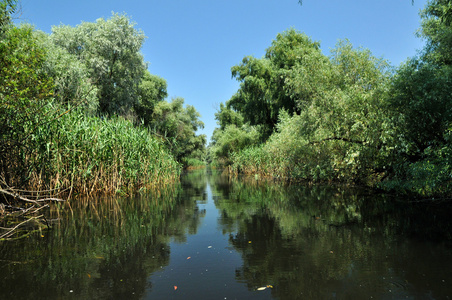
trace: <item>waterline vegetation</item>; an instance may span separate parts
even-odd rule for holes
[[[194,164],[198,167],[204,163],[206,135],[197,135],[196,131],[204,126],[196,109],[189,105],[184,105],[184,99],[179,97],[167,102],[166,81],[158,76],[150,74],[140,51],[145,39],[144,33],[124,14],[114,14],[108,19],[99,19],[94,22],[85,22],[75,27],[62,25],[53,27],[51,35],[38,31],[28,24],[14,25],[11,16],[17,9],[17,0],[2,0],[0,4],[0,184],[1,207],[0,216],[5,220],[17,215],[17,210],[26,222],[41,218],[39,214],[49,201],[105,194],[130,194],[137,190],[151,189],[177,181],[182,169]],[[7,231],[15,227],[7,226],[3,229]]]
[[[426,46],[417,57],[410,58],[397,68],[391,66],[383,59],[375,57],[368,49],[356,48],[347,40],[340,41],[327,57],[321,52],[319,43],[293,28],[278,35],[261,59],[247,55],[240,64],[232,67],[232,76],[240,82],[239,90],[219,110],[216,115],[219,127],[215,129],[209,149],[209,160],[215,164],[228,167],[233,173],[256,174],[278,178],[316,182],[337,182],[359,184],[431,199],[450,199],[452,190],[451,147],[452,117],[451,44],[450,1],[435,0],[428,2],[421,14],[422,21],[418,36],[426,40]]]

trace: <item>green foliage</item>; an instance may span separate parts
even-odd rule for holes
[[[88,67],[74,55],[69,53],[67,50],[54,44],[48,35],[39,31],[33,31],[39,43],[46,51],[46,58],[42,68],[43,72],[54,81],[54,96],[56,101],[66,106],[79,106],[84,107],[86,111],[93,114],[97,112],[99,104],[98,93],[98,88],[94,85],[93,81],[90,77]]]
[[[179,166],[161,142],[157,139],[145,128],[136,128],[132,122],[121,117],[101,118],[87,115],[83,109],[76,109],[64,115],[50,126],[39,128],[34,137],[38,145],[32,158],[37,166],[34,181],[35,187],[39,182],[47,186],[36,186],[40,188],[70,188],[76,192],[85,194],[96,193],[114,193],[115,191],[133,188],[150,186],[159,182],[165,182],[175,180],[179,173]],[[51,112],[55,112],[55,108],[50,108]]]
[[[396,112],[394,123],[397,124],[397,132],[404,147],[400,150],[412,160],[420,157],[425,149],[439,142],[444,142],[443,135],[445,131],[452,122],[452,104],[450,96],[452,92],[452,68],[447,66],[440,67],[417,59],[411,59],[400,67],[393,81],[392,90],[392,94],[389,103],[390,107]]]
[[[182,97],[169,103],[164,100],[167,95],[165,80],[146,71],[140,50],[145,37],[125,15],[114,14],[109,20],[99,19],[94,23],[83,23],[75,27],[63,26],[54,27],[51,36],[35,30],[29,25],[15,26],[10,23],[9,14],[15,10],[15,1],[1,1],[0,73],[0,189],[6,185],[22,189],[62,191],[85,194],[122,192],[134,188],[139,188],[176,180],[180,174],[181,162],[186,165],[200,166],[205,159],[205,135],[196,136],[195,132],[203,126],[198,112],[190,105],[184,106]]]
[[[290,109],[285,106],[275,106],[273,110],[264,105],[260,112],[269,116],[278,111],[279,118],[277,122],[272,121],[277,129],[264,144],[257,147],[236,150],[231,154],[233,172],[254,173],[281,178],[293,178],[314,181],[329,181],[333,180],[358,182],[400,192],[408,192],[427,197],[450,195],[452,190],[451,149],[450,131],[452,122],[452,51],[452,3],[447,0],[435,0],[429,2],[421,14],[423,20],[419,35],[427,40],[427,45],[419,57],[411,58],[394,71],[384,60],[375,57],[367,49],[354,49],[347,40],[339,42],[328,58],[319,52],[316,43],[310,43],[299,34],[292,30],[279,35],[267,52],[265,59],[246,58],[241,66],[233,66],[233,75],[243,81],[237,94],[227,104],[242,114],[244,123],[265,124],[259,113],[252,117],[250,113],[261,108],[250,104],[273,103],[287,96],[292,101]],[[272,81],[272,74],[277,74],[282,81]],[[216,135],[220,136],[225,129],[221,127]]]
[[[151,74],[145,70],[145,65],[140,50],[145,37],[143,33],[135,28],[135,24],[125,15],[114,14],[109,20],[99,19],[94,23],[83,23],[75,27],[63,26],[53,27],[49,40],[55,44],[54,48],[67,55],[66,63],[73,67],[68,70],[81,70],[76,76],[78,80],[71,80],[72,83],[85,82],[85,87],[79,87],[75,90],[81,94],[80,90],[88,90],[83,94],[93,95],[97,91],[98,111],[102,114],[119,114],[135,120],[137,125],[143,125],[149,128],[164,140],[176,160],[181,162],[183,158],[196,158],[202,160],[206,136],[195,136],[197,128],[203,128],[199,113],[191,106],[183,107],[183,98],[178,98],[169,103],[163,100],[167,97],[167,83],[163,78]],[[68,73],[60,77],[57,71],[56,78],[63,78],[63,82],[67,83]],[[81,62],[85,69],[75,67],[77,60]],[[57,69],[58,63],[52,62],[53,70]],[[77,102],[76,97],[72,97],[72,102]],[[95,103],[89,99],[88,103]]]
[[[182,158],[182,164],[187,167],[187,168],[192,169],[204,168],[206,166],[206,162],[207,161],[196,158]]]
[[[389,67],[385,61],[373,57],[369,50],[361,49],[354,49],[348,41],[340,41],[329,58],[320,53],[316,47],[284,48],[270,48],[269,54],[282,59],[274,59],[282,69],[290,65],[290,70],[285,70],[286,77],[282,89],[294,101],[292,110],[279,109],[279,119],[276,126],[277,130],[263,146],[239,151],[233,156],[233,170],[237,172],[256,173],[281,178],[294,178],[315,181],[333,180],[348,181],[367,181],[372,179],[380,168],[385,166],[389,145],[391,141],[387,113],[384,102],[390,76]]]
[[[204,148],[206,143],[204,135],[195,136],[196,129],[204,127],[199,114],[192,106],[183,107],[183,99],[179,98],[170,103],[163,101],[167,94],[165,80],[144,71],[145,64],[139,51],[145,35],[134,27],[127,16],[115,14],[108,20],[100,19],[93,23],[83,23],[76,27],[64,26],[54,27],[51,35],[34,31],[30,25],[24,25],[18,28],[12,25],[3,32],[0,44],[0,176],[3,184],[24,188],[55,190],[69,189],[71,193],[109,193],[178,179],[180,165],[175,159],[188,165],[199,165],[205,158]],[[124,117],[133,117],[134,112],[142,122],[125,121]],[[13,2],[1,2],[9,5]],[[100,113],[103,117],[96,117]]]
[[[244,125],[238,128],[235,124],[230,124],[223,130],[215,129],[212,138],[212,144],[209,149],[210,155],[212,160],[216,160],[217,164],[223,166],[231,165],[232,154],[246,148],[257,144],[259,140],[260,135],[255,126]]]
[[[100,113],[118,113],[124,115],[130,112],[131,108],[138,103],[138,87],[141,82],[145,69],[145,64],[140,50],[145,38],[143,31],[135,29],[135,24],[125,15],[113,14],[111,18],[107,20],[101,18],[94,23],[84,22],[75,27],[63,25],[53,27],[50,39],[56,45],[64,49],[69,53],[76,56],[87,68],[92,82],[98,89],[99,109]]]
[[[426,48],[426,58],[429,60],[450,65],[452,62],[452,29],[451,25],[452,21],[452,2],[449,0],[430,0],[427,4],[424,10],[422,10],[421,15],[422,19],[421,28],[418,32],[419,36],[426,39],[427,43]]]
[[[154,111],[155,106],[160,102],[164,100],[167,96],[167,85],[166,80],[158,76],[150,74],[150,72],[146,71],[139,86],[138,93],[138,101],[135,107],[135,111],[137,115],[138,119],[146,125],[152,124],[152,115]]]
[[[422,24],[419,35],[427,40],[426,46],[420,57],[412,58],[399,67],[392,83],[388,106],[392,113],[391,124],[394,129],[394,137],[397,142],[393,150],[395,159],[392,175],[380,185],[384,188],[401,192],[407,192],[430,197],[443,195],[450,195],[452,191],[451,185],[452,171],[450,167],[450,151],[451,147],[450,130],[452,123],[452,101],[450,96],[452,92],[452,29],[451,25],[452,5],[451,1],[436,0],[428,2],[426,8],[421,12]]]
[[[238,127],[240,127],[244,124],[244,120],[243,116],[239,113],[233,110],[229,107],[225,105],[221,102],[219,110],[215,113],[215,119],[217,120],[217,124],[221,127],[219,127],[220,130],[224,130],[228,125],[234,125]]]
[[[206,140],[206,135],[196,135],[196,131],[204,127],[203,122],[199,120],[200,115],[193,106],[189,105],[184,106],[184,98],[176,97],[171,102],[161,101],[156,103],[148,125],[150,129],[163,139],[166,144],[178,162],[185,158],[196,158],[202,160],[204,155],[204,151]]]
[[[293,69],[298,64],[303,65],[305,61],[310,61],[312,56],[316,56],[321,55],[320,47],[319,43],[313,41],[304,34],[300,33],[293,28],[278,35],[267,50],[264,58],[259,59],[249,56],[244,58],[241,64],[232,67],[232,76],[236,78],[241,83],[240,88],[234,96],[226,104],[242,114],[246,121],[253,125],[261,125],[260,129],[264,139],[268,138],[275,128],[278,118],[279,110],[284,109],[291,113],[300,111],[294,99],[288,91],[286,87],[286,81]]]
[[[28,173],[31,166],[27,160],[35,146],[31,138],[39,126],[46,126],[49,120],[45,107],[52,94],[53,89],[52,80],[46,77],[44,73],[40,71],[45,63],[45,52],[34,37],[30,27],[25,26],[20,28],[14,27],[9,28],[0,42],[0,176],[11,186],[23,184],[27,179]]]
[[[6,30],[6,26],[11,23],[11,15],[16,11],[17,5],[17,0],[3,0],[1,1],[0,2],[0,37],[3,35]]]

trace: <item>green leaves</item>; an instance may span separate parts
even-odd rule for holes
[[[178,97],[169,102],[163,101],[156,103],[152,113],[147,124],[152,131],[156,133],[159,137],[163,138],[166,144],[178,162],[183,159],[194,158],[204,160],[204,149],[206,141],[205,135],[196,135],[196,131],[204,127],[204,123],[199,120],[200,115],[193,106],[189,105],[184,106],[184,98]]]
[[[227,105],[232,108],[241,113],[247,122],[251,125],[261,125],[260,129],[262,134],[265,139],[269,137],[273,131],[277,122],[279,111],[284,109],[291,113],[295,112],[299,112],[295,97],[289,92],[296,88],[287,84],[297,67],[301,68],[314,57],[321,55],[319,43],[313,41],[304,34],[300,33],[293,28],[278,35],[266,52],[266,56],[260,59],[248,56],[244,58],[241,64],[231,68],[232,76],[241,82],[240,88],[234,96],[228,101]]]
[[[146,67],[140,51],[145,38],[143,31],[135,29],[135,24],[125,15],[114,14],[111,18],[107,20],[101,18],[94,23],[85,22],[75,27],[61,25],[52,28],[52,33],[50,37],[54,44],[64,49],[69,53],[76,56],[87,68],[91,82],[96,85],[98,91],[99,107],[100,113],[118,113],[124,115],[130,111],[132,107],[138,104],[138,88]]]
[[[385,129],[388,119],[384,100],[388,90],[389,79],[391,74],[389,65],[384,60],[375,58],[368,49],[355,49],[347,40],[339,42],[329,58],[321,53],[319,43],[313,41],[305,35],[291,29],[278,35],[267,50],[264,58],[245,57],[242,64],[232,67],[232,75],[242,82],[237,92],[217,114],[217,118],[221,127],[215,131],[211,153],[227,162],[232,158],[232,166],[235,171],[256,172],[283,178],[287,177],[318,181],[327,180],[354,181],[365,181],[372,177],[375,170],[384,166],[383,158],[388,153],[382,150],[387,146],[381,142],[387,134]],[[243,117],[243,123],[253,125],[267,141],[260,147],[253,147],[257,142],[238,143],[244,135],[238,127],[226,126],[234,122],[233,113]],[[236,109],[229,113],[228,108]]]
[[[4,0],[0,1],[0,36],[5,32],[5,28],[11,21],[11,15],[16,11],[17,1],[15,0]]]
[[[159,102],[163,101],[167,96],[167,85],[166,80],[158,76],[150,74],[149,71],[146,71],[139,86],[138,91],[138,101],[135,105],[134,109],[140,121],[142,121],[145,125],[149,125],[152,121],[152,115],[155,107]]]
[[[38,127],[46,124],[49,120],[45,112],[45,107],[52,96],[53,88],[52,80],[40,72],[45,60],[45,51],[38,44],[32,33],[32,28],[28,26],[19,27],[11,27],[5,32],[3,38],[0,42],[0,176],[5,178],[7,184],[13,186],[26,180],[30,166],[25,158],[31,153],[34,145],[32,138]]]
[[[426,5],[425,9],[421,11],[422,23],[420,30],[418,31],[418,35],[427,40],[426,55],[426,59],[440,63],[444,63],[449,65],[452,64],[452,29],[451,25],[452,19],[452,4],[450,0],[433,0]]]
[[[393,189],[403,192],[408,192],[430,197],[450,194],[452,190],[450,183],[451,176],[450,163],[450,150],[451,146],[450,131],[452,120],[452,100],[450,96],[452,92],[452,29],[451,25],[452,7],[451,1],[445,0],[435,0],[429,2],[421,13],[422,25],[418,34],[427,40],[426,46],[420,56],[410,59],[399,67],[392,83],[388,103],[389,109],[393,112],[391,122],[394,132],[394,137],[396,141],[393,152],[397,162],[393,164],[393,175],[381,185],[387,189]]]
[[[393,83],[393,92],[390,102],[391,107],[398,113],[395,120],[398,124],[398,133],[407,144],[412,145],[407,150],[409,155],[418,155],[423,152],[426,148],[438,141],[443,141],[442,135],[452,122],[452,105],[450,97],[452,90],[452,69],[449,67],[443,67],[439,68],[429,63],[424,63],[414,58],[401,66]]]

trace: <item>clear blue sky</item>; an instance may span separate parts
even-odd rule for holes
[[[228,100],[235,92],[239,85],[231,76],[230,68],[234,65],[239,64],[244,56],[253,55],[260,58],[277,34],[292,27],[310,36],[313,40],[320,41],[322,50],[325,54],[329,54],[329,49],[334,47],[338,39],[348,38],[355,47],[369,48],[375,56],[387,59],[392,65],[397,66],[409,57],[416,55],[416,51],[422,49],[423,41],[413,35],[420,25],[419,10],[425,6],[427,0],[418,0],[412,5],[411,0],[304,0],[301,7],[296,0],[92,0],[19,0],[22,7],[21,20],[34,24],[37,29],[50,33],[52,25],[64,24],[74,26],[84,21],[93,22],[100,17],[109,18],[112,12],[126,13],[147,36],[142,52],[149,65],[150,72],[167,79],[169,98],[179,96],[184,98],[186,104],[193,105],[201,114],[206,128],[200,132],[206,134],[210,140],[211,133],[216,126],[214,115],[220,103]]]

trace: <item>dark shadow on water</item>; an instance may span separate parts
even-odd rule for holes
[[[117,198],[82,200],[49,212],[48,219],[60,219],[53,229],[23,240],[0,243],[0,299],[154,299],[158,296],[165,299],[211,299],[217,291],[219,298],[235,299],[387,299],[445,299],[452,296],[452,249],[451,206],[443,203],[414,203],[361,189],[336,186],[287,185],[248,178],[233,179],[215,170],[189,172],[182,177],[180,183],[157,191],[128,198]],[[194,277],[196,269],[223,270],[209,275],[209,285]],[[174,282],[185,273],[190,274],[191,292]],[[176,255],[185,255],[185,248],[194,258],[180,257]],[[208,249],[199,241],[205,241],[214,247]],[[206,226],[207,218],[216,224]],[[168,289],[162,289],[163,282],[168,285]]]

